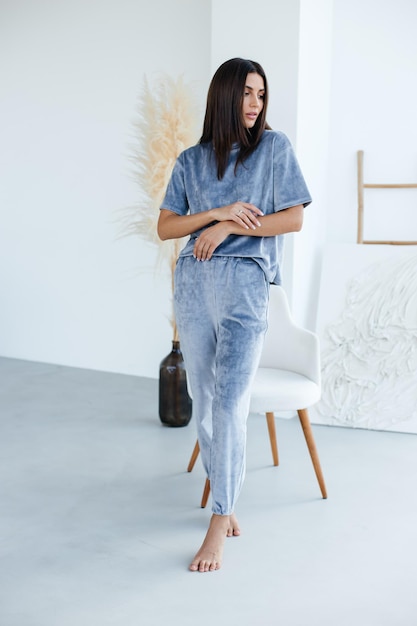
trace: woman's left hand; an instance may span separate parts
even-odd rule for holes
[[[193,251],[193,255],[197,260],[202,261],[210,260],[217,247],[226,239],[229,234],[229,230],[227,222],[218,222],[218,223],[205,229],[201,235],[196,239]]]

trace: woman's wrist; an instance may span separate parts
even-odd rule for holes
[[[213,209],[209,209],[207,212],[210,217],[210,219],[212,222],[219,221],[218,209],[216,208],[211,208]]]

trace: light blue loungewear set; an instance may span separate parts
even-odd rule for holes
[[[201,230],[192,234],[180,254],[175,271],[174,303],[177,326],[193,400],[193,409],[203,465],[211,484],[213,514],[231,515],[243,482],[245,470],[246,430],[251,384],[259,363],[266,326],[270,283],[280,284],[283,247],[283,235],[268,237],[230,235],[218,247],[209,261],[199,262],[193,256],[193,246]],[[239,201],[251,203],[261,209],[265,215],[301,204],[308,206],[311,198],[290,142],[282,132],[266,130],[254,152],[235,170],[239,147],[233,147],[223,180],[219,180],[212,144],[199,144],[186,150],[178,157],[161,207],[181,215],[197,213]]]

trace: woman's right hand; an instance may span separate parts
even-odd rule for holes
[[[253,204],[239,201],[229,205],[217,208],[211,210],[210,213],[216,221],[233,221],[247,229],[251,228],[255,229],[261,225],[256,216],[263,216],[263,212]]]

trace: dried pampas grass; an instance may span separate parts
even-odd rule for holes
[[[157,264],[167,261],[170,269],[172,282],[177,257],[183,244],[182,240],[171,240],[163,242],[157,236],[157,226],[159,211],[175,161],[183,150],[195,144],[197,140],[197,109],[193,99],[192,89],[184,81],[182,75],[175,80],[165,75],[151,86],[145,76],[143,89],[138,102],[138,116],[134,124],[136,142],[132,149],[133,172],[140,189],[141,199],[137,206],[132,208],[132,217],[128,226],[128,234],[134,234],[158,246],[158,255]],[[173,312],[171,322],[173,328],[174,340],[179,340]]]

